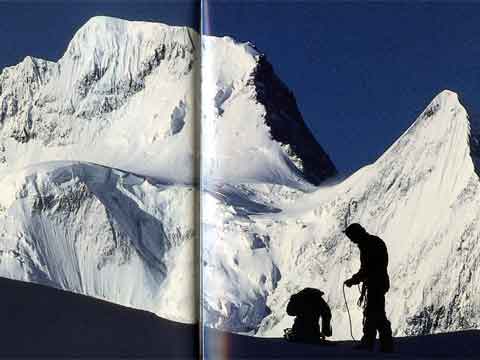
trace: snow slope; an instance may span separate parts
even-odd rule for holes
[[[0,357],[7,359],[36,359],[40,358],[51,359],[69,359],[74,358],[105,359],[134,358],[151,359],[167,358],[198,359],[198,326],[178,323],[160,318],[149,312],[133,309],[89,297],[30,283],[0,278],[0,315],[2,319]]]

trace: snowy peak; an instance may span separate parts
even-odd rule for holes
[[[7,116],[13,116],[23,107],[32,100],[38,89],[48,81],[49,75],[54,63],[40,59],[34,58],[27,56],[22,62],[15,66],[5,68],[0,74],[0,122],[2,123]]]
[[[87,97],[90,92],[106,96],[118,93],[128,96],[137,92],[144,87],[143,81],[163,64],[168,69],[168,73],[175,77],[185,76],[191,71],[196,57],[194,51],[196,47],[197,35],[194,31],[185,27],[172,27],[162,24],[142,22],[134,22],[106,17],[94,17],[79,29],[70,43],[64,56],[59,61],[59,82],[53,82],[47,90],[49,93],[68,94],[73,107]],[[118,104],[106,104],[106,108],[117,108]]]
[[[192,29],[145,22],[134,22],[105,17],[94,17],[77,31],[62,58],[57,63],[27,57],[21,64],[4,69],[0,76],[0,118],[2,125],[0,133],[0,167],[19,168],[38,162],[53,160],[83,160],[151,174],[147,169],[167,169],[160,176],[181,181],[191,183],[193,168],[192,124],[194,115],[195,71],[199,64],[198,36]],[[169,171],[171,162],[185,164],[180,171]]]
[[[91,45],[84,50],[88,50],[93,47],[99,49],[106,48],[110,46],[126,45],[124,44],[114,44],[119,40],[129,39],[134,44],[125,44],[128,46],[137,45],[137,46],[161,43],[167,46],[175,44],[188,48],[196,48],[196,32],[188,27],[174,26],[159,23],[136,21],[130,21],[104,16],[97,16],[89,19],[75,34],[67,49],[67,53],[82,50],[77,47],[80,45]]]
[[[460,135],[461,132],[464,135],[468,135],[469,121],[467,112],[460,102],[458,94],[449,90],[444,90],[435,97],[411,127],[412,131],[419,131],[426,141],[431,142],[439,141],[449,135],[451,136],[455,134]]]
[[[185,57],[187,53],[191,54],[196,47],[197,35],[193,30],[186,27],[177,27],[156,23],[129,21],[113,18],[100,16],[91,18],[87,23],[78,30],[69,45],[63,60],[67,57],[78,61],[81,57],[85,61],[101,62],[106,61],[114,61],[118,65],[125,66],[125,70],[133,71],[136,66],[140,66],[142,62],[147,60],[156,51],[162,52],[169,57],[181,56]]]
[[[22,62],[14,66],[3,69],[0,76],[1,82],[5,84],[5,87],[23,82],[32,85],[33,87],[38,86],[45,82],[47,79],[48,70],[52,67],[53,63],[48,61],[28,56],[27,55]]]
[[[204,165],[205,173],[211,179],[230,183],[241,182],[266,182],[297,187],[301,187],[308,183],[317,185],[337,172],[335,167],[323,149],[316,141],[304,122],[292,93],[273,71],[273,67],[261,53],[250,43],[239,43],[229,37],[219,38],[208,36],[202,38],[202,102],[204,137]]]
[[[466,110],[461,104],[457,94],[448,90],[444,90],[435,97],[410,127],[385,153],[379,160],[380,162],[384,157],[388,157],[401,151],[411,151],[413,146],[431,150],[439,150],[441,146],[449,144],[449,140],[460,142],[455,145],[463,145],[467,146],[470,132],[470,124]],[[424,154],[429,155],[432,153],[426,150]],[[435,147],[435,149],[428,149],[431,147]]]
[[[251,76],[254,70],[257,65],[260,54],[256,48],[251,44],[238,42],[232,38],[227,36],[223,37],[206,36],[202,36],[203,62],[205,71],[210,72],[216,78],[218,83],[230,84],[246,82]]]
[[[478,144],[477,138],[471,130],[472,126],[467,112],[460,102],[457,94],[446,89],[436,96],[407,131],[374,163],[374,167],[385,175],[392,172],[405,178],[409,178],[412,183],[418,183],[419,180],[430,176],[445,185],[449,184],[455,187],[448,190],[458,192],[475,172],[475,162],[473,158],[472,145]],[[458,181],[443,181],[447,177]]]

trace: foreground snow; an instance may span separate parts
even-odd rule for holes
[[[356,343],[352,341],[340,341],[330,342],[325,345],[315,345],[294,343],[288,342],[281,338],[259,338],[222,332],[206,328],[204,340],[206,359],[233,359],[240,358],[263,359],[272,358],[305,359],[309,358],[330,359],[359,358],[370,359],[370,358],[401,359],[466,358],[478,358],[480,354],[478,343],[480,336],[480,331],[467,331],[425,336],[394,338],[396,350],[394,354],[384,354],[377,351],[372,353],[353,349]]]
[[[1,344],[0,349],[0,357],[7,359],[73,359],[90,359],[149,358],[153,359],[166,358],[198,359],[198,328],[194,325],[178,323],[160,318],[151,313],[121,306],[89,297],[34,284],[0,278],[0,315],[3,323],[0,329]]]
[[[0,314],[2,319],[0,356],[6,358],[72,358],[169,358],[199,358],[198,326],[178,323],[159,318],[151,313],[132,309],[84,296],[29,283],[0,278]],[[478,347],[479,331],[458,332],[429,336],[395,338],[397,353],[385,357],[381,354],[352,351],[353,342],[349,341],[335,342],[328,346],[319,346],[290,343],[278,338],[257,338],[222,332],[211,329],[204,329],[204,359],[223,359],[246,358],[256,359],[275,358],[299,359],[306,358],[387,358],[416,359],[478,357],[480,353]]]

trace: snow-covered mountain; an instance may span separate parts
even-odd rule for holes
[[[445,90],[436,97],[408,130],[377,161],[334,185],[320,187],[312,193],[298,195],[297,199],[289,202],[264,195],[269,191],[281,194],[278,188],[264,186],[253,193],[248,187],[222,190],[227,203],[215,200],[218,214],[209,218],[212,236],[219,242],[209,259],[216,270],[207,271],[207,275],[223,270],[222,280],[226,285],[216,290],[215,298],[221,299],[219,309],[223,310],[224,318],[214,324],[219,327],[231,327],[238,331],[253,331],[262,336],[281,336],[284,328],[291,326],[293,319],[286,315],[285,310],[289,297],[305,286],[321,288],[333,309],[334,338],[349,338],[349,327],[342,291],[342,283],[357,270],[359,265],[358,249],[340,232],[351,222],[360,222],[372,233],[380,236],[386,241],[390,254],[389,270],[392,286],[387,298],[387,312],[396,335],[412,335],[463,329],[479,328],[480,324],[480,303],[478,279],[480,275],[480,248],[477,241],[480,228],[478,205],[480,200],[478,168],[479,146],[478,125],[470,119],[455,93]],[[353,317],[356,338],[360,337],[362,313],[355,305],[359,292],[353,288],[346,290]],[[257,201],[253,207],[247,201]],[[254,321],[263,316],[262,322]],[[248,291],[243,288],[246,282]]]
[[[293,322],[284,312],[289,296],[305,286],[321,287],[333,309],[334,338],[347,338],[349,329],[342,293],[342,282],[358,268],[358,251],[340,232],[350,222],[359,222],[386,241],[390,254],[391,287],[386,306],[396,335],[417,334],[479,327],[480,320],[479,267],[479,191],[478,160],[480,153],[478,130],[453,92],[445,91],[438,95],[403,136],[374,163],[335,183],[336,168],[305,126],[292,94],[275,74],[264,56],[250,43],[238,43],[230,38],[202,37],[189,28],[94,17],[77,32],[60,61],[52,62],[28,57],[18,65],[4,69],[0,75],[0,185],[0,275],[53,286],[152,311],[170,319],[193,322],[196,318],[197,264],[201,267],[203,318],[208,326],[266,336],[278,335]],[[358,295],[355,289],[347,289],[356,335],[360,335],[361,311],[353,306]],[[194,189],[198,169],[202,176],[200,197]],[[200,254],[196,253],[199,230],[202,234]],[[201,207],[201,225],[195,221]]]
[[[204,189],[210,194],[217,194],[215,189],[225,183],[238,185],[247,182],[287,185],[305,189],[321,182],[337,171],[303,122],[292,94],[275,75],[265,58],[252,45],[238,43],[229,38],[206,37],[200,45],[198,33],[189,28],[142,22],[133,22],[106,17],[94,17],[78,30],[61,59],[56,62],[27,57],[20,64],[3,69],[0,75],[0,180],[2,191],[0,198],[0,275],[57,287],[152,311],[166,318],[190,322],[196,319],[198,225],[194,222],[199,205],[194,187],[201,139],[207,155],[214,145],[215,155],[203,157],[201,170],[210,180]],[[199,85],[200,71],[202,78],[211,80],[211,86]],[[201,115],[206,125],[200,127]],[[210,54],[201,61],[201,54]]]
[[[94,17],[78,30],[61,59],[54,63],[28,57],[20,64],[4,69],[0,76],[0,117],[2,124],[0,139],[4,169],[14,169],[44,160],[77,160],[90,161],[170,179],[180,183],[191,183],[193,175],[193,159],[195,80],[198,57],[198,35],[191,29],[152,23],[132,22],[104,17]],[[179,163],[185,166],[174,166]]]
[[[214,115],[216,127],[212,131],[205,125],[204,136],[216,134],[219,142],[215,148],[222,149],[205,167],[212,178],[226,180],[260,179],[272,182],[296,182],[306,180],[317,184],[335,172],[335,168],[304,124],[292,94],[273,73],[270,65],[250,44],[238,44],[229,38],[205,37],[203,47],[208,49],[202,75],[205,92],[201,95],[205,105],[202,112],[196,103],[200,97],[200,47],[198,34],[190,28],[143,22],[132,22],[106,17],[94,17],[77,31],[61,60],[53,62],[28,57],[20,64],[4,69],[0,76],[0,105],[2,168],[12,169],[45,160],[77,160],[90,161],[158,177],[177,183],[192,183],[195,156],[200,133],[198,118],[203,111],[209,120]],[[240,169],[235,165],[241,162],[248,163],[253,161],[252,167]],[[232,141],[237,142],[236,151],[224,145]],[[215,61],[207,61],[211,56]]]
[[[198,35],[191,29],[152,23],[132,22],[104,17],[94,17],[77,31],[61,60],[53,62],[28,57],[20,64],[4,69],[0,75],[1,160],[0,179],[2,186],[0,224],[0,275],[40,283],[106,299],[121,304],[148,310],[171,319],[191,322],[196,318],[195,237],[194,215],[196,199],[192,185],[194,177],[195,78],[198,61]]]

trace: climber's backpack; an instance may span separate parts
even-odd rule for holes
[[[318,342],[332,335],[332,329],[330,324],[331,318],[331,312],[329,307],[323,298],[323,292],[314,288],[306,288],[291,296],[286,310],[288,315],[295,316],[293,327],[284,330],[284,338],[290,341],[311,342]],[[322,319],[322,329],[320,332],[319,321],[320,316]]]

